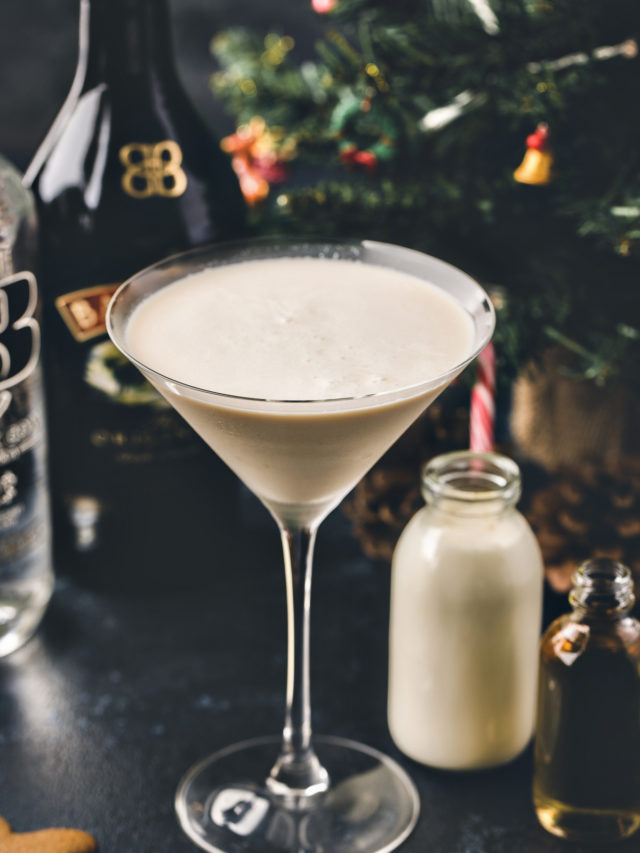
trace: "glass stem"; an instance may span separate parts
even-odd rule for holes
[[[309,656],[311,587],[313,554],[317,525],[311,527],[280,527],[284,558],[287,602],[288,637],[286,707],[281,752],[266,783],[273,794],[309,798],[326,791],[329,784],[328,772],[321,765],[311,746],[311,717]]]

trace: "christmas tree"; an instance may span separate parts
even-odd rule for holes
[[[262,34],[236,28],[215,38],[212,48],[221,70],[213,76],[213,85],[237,121],[238,131],[225,140],[259,231],[379,239],[426,250],[459,266],[504,295],[496,339],[501,379],[513,377],[528,362],[553,346],[560,347],[564,368],[598,383],[640,388],[640,317],[639,268],[640,242],[640,113],[634,106],[640,80],[640,5],[621,0],[397,0],[311,0],[309,15],[323,15],[324,32],[313,61],[298,59],[294,40],[285,33]]]

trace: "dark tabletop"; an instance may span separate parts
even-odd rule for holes
[[[285,673],[284,584],[279,540],[275,525],[251,495],[240,492],[243,531],[232,554],[221,555],[206,573],[185,574],[181,567],[158,566],[158,582],[144,590],[92,591],[60,578],[40,632],[26,647],[0,662],[0,810],[18,832],[62,824],[84,829],[97,836],[102,853],[186,853],[197,850],[180,831],[173,812],[173,798],[178,779],[193,762],[224,746],[255,735],[277,733],[282,725]],[[530,802],[531,750],[508,766],[488,772],[450,773],[425,768],[403,757],[393,745],[386,726],[386,705],[389,568],[364,557],[344,515],[337,509],[322,526],[317,544],[312,612],[312,690],[314,730],[354,738],[391,754],[406,768],[420,790],[421,814],[415,831],[402,848],[406,853],[475,853],[580,851],[584,848],[557,840],[538,827]],[[637,838],[616,847],[620,852],[640,849]]]

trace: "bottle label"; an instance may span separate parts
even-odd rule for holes
[[[120,284],[105,284],[72,292],[58,297],[55,301],[56,308],[76,341],[81,342],[106,334],[106,312],[111,297]]]
[[[91,448],[106,459],[123,463],[146,462],[157,452],[178,456],[192,452],[194,447],[193,433],[172,410],[168,403],[106,336],[106,313],[109,302],[119,283],[106,283],[66,293],[55,300],[56,307],[72,337],[80,346],[76,357],[76,369],[67,371],[68,389],[74,388],[72,400],[75,406],[81,405],[88,418],[78,437],[76,451],[80,442],[88,442]],[[80,384],[73,385],[72,374],[79,378]],[[83,389],[90,390],[91,398],[87,397]]]
[[[114,402],[127,405],[141,405],[152,404],[163,409],[167,404],[158,393],[129,362],[108,338],[94,343],[87,351],[83,379],[89,386],[105,395]],[[66,325],[76,341],[80,343],[106,336],[106,313],[111,298],[119,284],[104,284],[72,292],[59,297],[54,302]]]
[[[552,644],[557,657],[567,666],[571,666],[580,656],[585,651],[590,635],[590,627],[587,625],[570,622],[553,638]]]
[[[38,303],[37,279],[31,272],[21,271],[0,279],[0,562],[5,583],[12,578],[13,568],[18,573],[21,559],[31,555],[46,544],[48,535],[46,497],[42,484],[45,478],[44,424],[40,380],[38,368],[41,345],[40,326],[35,314]]]
[[[187,186],[187,177],[181,166],[183,157],[180,147],[175,141],[167,140],[156,143],[130,143],[119,149],[120,162],[126,167],[121,180],[122,189],[131,197],[141,199],[157,196],[174,198],[183,195]]]
[[[0,418],[6,411],[12,399],[10,389],[29,377],[37,364],[40,352],[40,326],[34,316],[38,298],[37,283],[33,273],[22,271],[4,278],[0,282]]]

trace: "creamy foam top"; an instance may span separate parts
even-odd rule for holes
[[[313,258],[281,258],[251,261],[212,268],[185,277],[148,297],[133,313],[127,329],[127,344],[132,355],[148,367],[175,380],[204,389],[240,396],[282,400],[325,399],[356,396],[393,390],[441,376],[469,356],[473,340],[473,321],[451,296],[411,275],[356,261]]]

